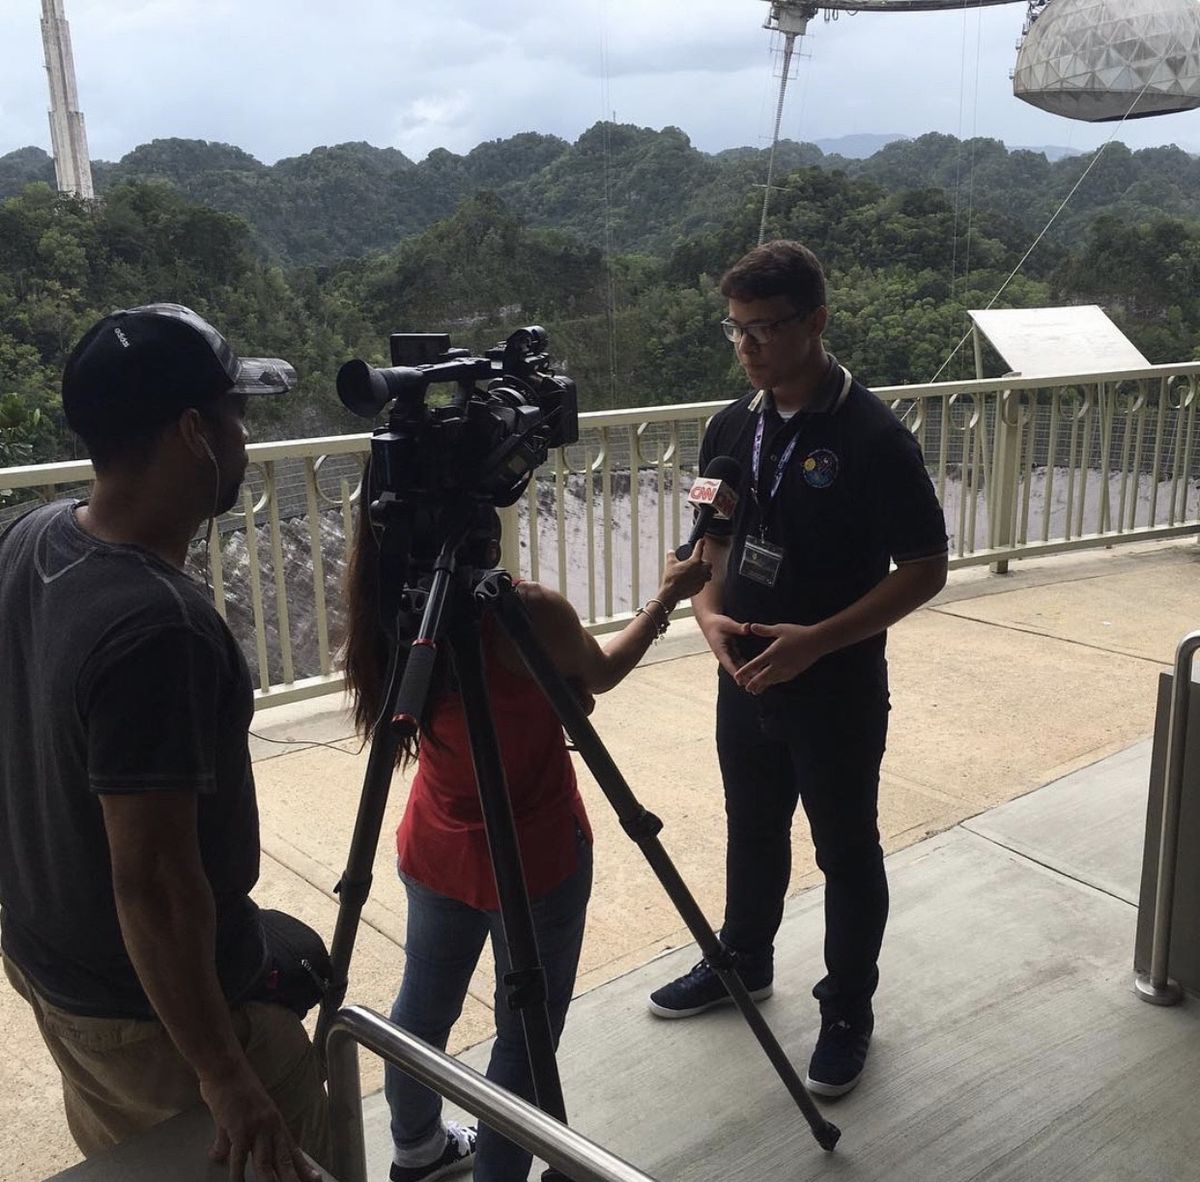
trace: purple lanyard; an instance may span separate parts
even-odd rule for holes
[[[762,527],[765,527],[765,518],[780,488],[787,466],[791,459],[798,441],[811,420],[811,412],[806,412],[809,416],[798,428],[784,451],[776,468],[770,494],[764,502],[759,493],[759,481],[761,462],[761,454],[764,438],[764,423],[766,407],[759,411],[752,457],[752,486],[759,505]],[[850,375],[843,367],[837,366],[843,377],[843,395],[850,384]],[[830,374],[834,370],[831,363]]]
[[[780,488],[785,471],[801,435],[807,425],[807,421],[799,427],[785,449],[776,468],[769,496],[764,503],[759,490],[761,455],[764,438],[764,428],[765,410],[759,413],[752,456],[752,473],[755,496],[759,503],[762,518],[764,519]]]

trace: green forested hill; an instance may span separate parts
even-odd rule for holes
[[[753,147],[701,153],[677,127],[656,130],[600,122],[573,143],[531,132],[479,145],[462,157],[440,149],[416,164],[397,151],[354,142],[319,149],[266,166],[237,147],[201,141],[166,139],[142,145],[114,164],[98,162],[94,169],[99,192],[132,181],[165,181],[196,202],[243,217],[268,256],[285,265],[320,265],[389,249],[420,232],[480,190],[495,190],[528,225],[564,231],[586,243],[626,252],[664,253],[694,235],[713,231],[764,182],[767,153]],[[965,224],[978,211],[1001,213],[1018,221],[1032,236],[1047,222],[1093,159],[1090,154],[1049,162],[1043,153],[1007,149],[996,139],[968,140],[932,133],[910,141],[896,141],[862,161],[824,154],[814,145],[783,142],[777,154],[777,177],[807,165],[871,183],[891,193],[933,187],[945,192]],[[1134,151],[1113,142],[1049,235],[1052,241],[1076,246],[1101,212],[1137,222],[1157,214],[1200,218],[1200,160],[1172,147]],[[16,195],[33,179],[53,183],[53,161],[39,149],[28,148],[0,157],[0,198]]]
[[[723,312],[716,279],[757,237],[765,161],[756,149],[700,154],[681,132],[598,125],[573,144],[533,133],[482,145],[463,157],[439,150],[417,164],[397,152],[348,143],[265,166],[235,147],[180,140],[156,141],[96,170],[101,199],[89,204],[58,196],[44,179],[50,160],[31,148],[0,157],[0,287],[0,465],[71,456],[76,446],[58,420],[56,386],[66,351],[88,324],[112,308],[153,300],[179,300],[212,317],[243,351],[285,355],[303,375],[298,398],[254,407],[258,437],[286,437],[363,428],[337,405],[332,383],[339,363],[353,355],[384,362],[389,331],[449,330],[456,344],[483,349],[520,324],[540,322],[550,330],[553,354],[578,382],[583,409],[709,399],[737,392],[740,378],[716,323]],[[831,276],[830,344],[865,381],[878,385],[929,380],[966,329],[965,308],[986,306],[1088,163],[1083,156],[1051,164],[1040,154],[932,135],[890,145],[864,161],[829,158],[813,146],[782,145],[768,233],[804,239],[820,253]],[[1200,357],[1200,162],[1170,148],[1132,154],[1114,144],[999,303],[1003,306],[1096,301],[1107,308],[1148,357],[1159,362]]]
[[[115,163],[93,163],[98,193],[130,181],[163,181],[193,200],[245,218],[265,252],[284,264],[318,265],[388,249],[424,229],[481,189],[496,190],[531,225],[564,230],[594,246],[609,241],[622,250],[663,250],[681,235],[713,225],[761,179],[765,166],[761,150],[747,149],[714,157],[695,150],[679,129],[654,130],[599,123],[572,145],[556,137],[526,133],[480,145],[462,157],[438,148],[417,165],[397,151],[354,142],[320,149],[267,166],[232,145],[166,138],[139,147]],[[16,195],[33,179],[54,185],[53,160],[39,149],[29,148],[0,157],[0,198]],[[777,158],[781,172],[825,159],[818,148],[784,143]]]

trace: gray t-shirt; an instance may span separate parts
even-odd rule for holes
[[[202,588],[182,572],[142,548],[102,543],[76,524],[73,504],[58,503],[34,510],[0,536],[0,905],[0,945],[49,1001],[78,1014],[143,1018],[153,1014],[124,947],[115,910],[109,854],[99,795],[183,790],[197,794],[200,855],[217,904],[217,972],[230,1002],[246,996],[263,972],[265,953],[257,909],[249,896],[259,872],[259,827],[247,738],[254,702],[249,672],[236,642]]]

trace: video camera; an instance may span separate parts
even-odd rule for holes
[[[552,448],[578,441],[577,391],[573,380],[554,374],[547,350],[548,335],[539,325],[516,329],[505,341],[476,358],[463,348],[451,348],[448,333],[397,333],[390,335],[391,368],[376,368],[359,359],[346,362],[337,373],[337,393],[348,410],[362,417],[373,418],[392,402],[387,426],[374,430],[371,450],[372,482],[375,492],[402,504],[430,505],[463,495],[496,508],[514,504]],[[426,406],[430,385],[455,382],[457,391],[448,405]]]

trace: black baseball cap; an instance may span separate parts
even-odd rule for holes
[[[76,345],[65,365],[62,382],[63,407],[68,425],[83,438],[116,435],[130,429],[168,423],[187,408],[206,406],[229,392],[254,395],[287,393],[297,383],[295,368],[280,359],[238,357],[223,336],[196,312],[179,304],[155,303],[112,313],[92,327]]]

